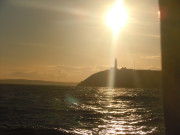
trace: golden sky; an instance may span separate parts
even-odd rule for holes
[[[107,69],[112,66],[112,60],[115,60],[111,56],[110,51],[112,47],[113,34],[111,29],[107,25],[105,21],[106,15],[116,1],[114,0],[1,0],[0,3],[0,79],[27,79],[70,82],[78,82],[83,80],[93,73]],[[124,6],[126,7],[128,14],[128,21],[121,31],[117,38],[116,55],[118,62],[118,68],[123,67],[139,69],[150,69],[161,70],[160,37],[160,22],[158,16],[158,0],[124,0]]]

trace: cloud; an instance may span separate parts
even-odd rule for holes
[[[46,72],[53,74],[57,74],[62,73],[59,76],[63,74],[65,74],[62,76],[66,75],[66,79],[69,80],[71,79],[81,81],[83,80],[92,74],[96,72],[108,69],[109,67],[105,65],[101,65],[89,66],[74,66],[58,65],[52,65],[48,67],[48,71]]]
[[[109,66],[103,65],[87,66],[74,66],[58,65],[52,65],[48,67],[48,71],[47,72],[52,74],[56,74],[61,73],[62,76],[62,72],[65,76],[66,74],[67,79],[71,79],[81,81],[83,80],[92,74],[99,71],[105,70],[109,68]]]
[[[147,56],[141,58],[143,59],[154,60],[158,60],[162,57],[159,55],[155,56]]]
[[[13,72],[9,74],[9,76],[16,77],[23,77],[28,78],[26,77],[31,78],[38,74],[37,72],[24,72],[16,71],[18,72]]]
[[[158,38],[159,39],[161,37],[160,34],[156,34],[146,33],[141,33],[135,32],[137,33],[130,32],[132,33],[128,33],[128,34],[138,36],[149,37],[154,38]]]
[[[80,17],[80,16],[83,17],[87,16],[90,17],[97,17],[95,13],[94,14],[92,10],[90,13],[90,11],[86,9],[88,8],[83,8],[80,6],[75,5],[77,4],[73,4],[72,5],[73,1],[69,1],[69,2],[65,0],[63,1],[54,0],[49,1],[41,0],[18,0],[14,1],[11,1],[11,4],[18,6],[25,7],[34,8],[42,10],[46,10],[56,12],[68,14],[76,15]],[[80,5],[81,3],[81,1],[77,1],[75,2],[79,2]]]
[[[0,72],[0,79],[23,79],[40,80],[51,81],[68,82],[77,82],[81,81],[85,79],[92,74],[97,72],[100,71],[105,70],[109,68],[109,66],[103,65],[85,66],[75,66],[57,65],[51,65],[44,67],[25,68],[19,69],[13,68],[0,68],[2,69]]]
[[[161,67],[151,66],[149,67],[143,68],[146,70],[161,70]]]

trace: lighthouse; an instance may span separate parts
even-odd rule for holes
[[[117,58],[115,58],[114,67],[115,70],[117,70]]]

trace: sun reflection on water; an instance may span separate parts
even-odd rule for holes
[[[102,135],[107,134],[107,135],[120,134],[148,134],[153,133],[158,130],[156,126],[153,126],[153,122],[157,122],[155,120],[159,118],[153,118],[152,115],[152,111],[155,111],[145,102],[149,102],[151,99],[147,100],[143,100],[142,96],[146,97],[146,95],[139,95],[140,97],[141,98],[137,98],[137,94],[142,94],[144,93],[141,92],[145,90],[138,90],[135,92],[133,92],[134,89],[128,89],[103,88],[99,88],[95,91],[90,94],[94,94],[94,100],[89,100],[89,96],[91,95],[87,95],[85,103],[81,101],[81,102],[71,105],[70,108],[79,111],[84,112],[84,113],[79,120],[79,126],[74,129],[72,129],[74,133],[79,134],[98,134]],[[85,129],[81,127],[89,127],[89,131],[87,128]],[[153,98],[152,98],[153,101],[155,99]]]

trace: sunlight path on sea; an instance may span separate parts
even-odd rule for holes
[[[84,101],[80,103],[76,103],[69,108],[79,111],[84,111],[85,113],[81,117],[77,127],[74,126],[73,133],[80,134],[98,134],[102,135],[107,134],[111,135],[116,134],[130,134],[134,135],[139,134],[149,134],[158,133],[161,127],[163,129],[162,120],[162,113],[158,111],[162,109],[162,108],[158,90],[153,90],[133,89],[129,89],[119,88],[121,89],[113,88],[103,88],[91,89],[88,91],[92,93],[90,94],[84,95],[83,98]]]
[[[163,135],[165,130],[162,101],[162,90],[156,89],[147,89],[113,88],[101,87],[97,88],[89,87],[76,87],[54,86],[45,86],[23,85],[4,85],[0,91],[0,109],[0,128],[8,131],[12,131],[12,129],[22,129],[24,126],[29,132],[31,129],[45,131],[50,130],[70,133],[78,135],[94,135],[98,134],[102,135],[125,134],[137,135],[142,134],[148,134]],[[14,134],[18,131],[13,130]]]

